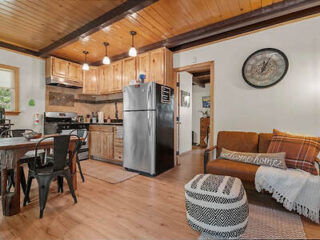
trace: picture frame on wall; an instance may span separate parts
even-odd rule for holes
[[[181,90],[181,107],[185,107],[189,108],[190,106],[190,93],[185,91]]]
[[[210,108],[210,96],[206,96],[202,97],[202,107],[205,108]]]

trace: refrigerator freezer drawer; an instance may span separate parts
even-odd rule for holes
[[[156,111],[135,111],[131,112],[124,112],[124,143],[124,147],[123,166],[126,168],[137,171],[154,175],[156,174],[155,161],[155,145],[156,141],[155,136]]]

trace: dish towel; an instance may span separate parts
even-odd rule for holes
[[[272,197],[282,204],[287,210],[291,211],[293,210],[319,224],[320,200],[320,176],[316,176],[306,172],[294,169],[286,169],[286,170],[264,166],[260,166],[257,171],[255,178],[255,186],[257,191],[265,190],[272,193]]]

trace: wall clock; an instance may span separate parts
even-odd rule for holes
[[[281,51],[277,49],[271,48],[266,48],[257,51],[250,55],[246,60],[243,66],[242,70],[242,74],[245,81],[250,85],[257,88],[265,88],[274,85],[283,79],[287,72],[289,65],[288,59],[285,54]]]

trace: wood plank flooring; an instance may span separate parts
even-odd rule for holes
[[[155,178],[139,176],[118,184],[112,184],[87,176],[85,183],[79,182],[77,191],[78,203],[74,205],[72,198],[66,185],[64,194],[56,194],[56,183],[52,184],[43,219],[39,219],[39,211],[37,185],[34,181],[31,193],[31,203],[22,209],[21,214],[11,217],[0,216],[0,239],[13,240],[41,240],[64,239],[72,240],[135,239],[171,239],[178,240],[197,239],[199,235],[188,226],[186,219],[184,196],[184,184],[190,180],[196,174],[202,172],[202,152],[199,148],[181,157],[181,165]],[[303,218],[304,227],[308,238],[320,238],[320,226]],[[108,163],[96,162],[97,168],[102,164]],[[120,167],[111,165],[116,168]]]

